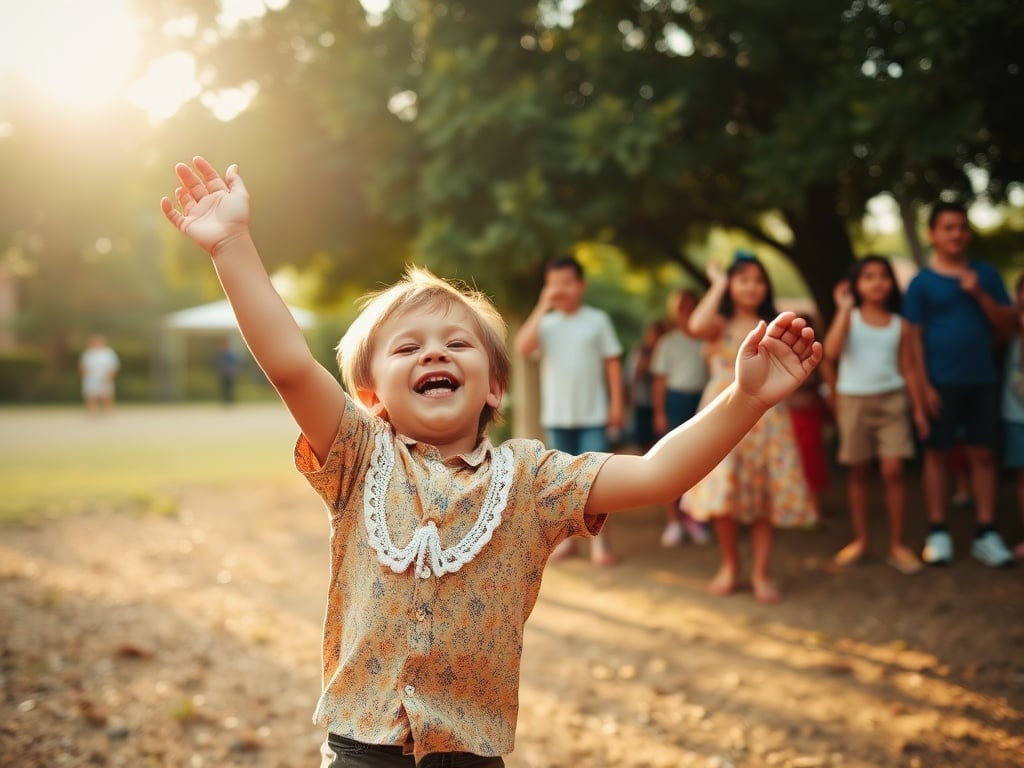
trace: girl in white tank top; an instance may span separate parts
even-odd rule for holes
[[[838,363],[834,400],[840,441],[839,462],[848,466],[848,498],[854,539],[835,556],[835,563],[847,567],[863,559],[869,552],[868,507],[872,464],[877,459],[883,480],[890,538],[885,560],[903,573],[914,573],[922,568],[917,556],[903,544],[905,501],[904,461],[913,455],[914,446],[907,400],[912,403],[915,423],[925,418],[909,340],[909,327],[900,315],[901,296],[891,264],[882,256],[868,256],[854,263],[848,280],[842,281],[835,290],[836,314],[824,341],[825,358],[833,364]]]

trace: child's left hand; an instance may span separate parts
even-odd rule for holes
[[[782,312],[768,325],[762,321],[745,339],[738,353],[736,364],[736,379],[738,388],[744,393],[758,400],[767,408],[775,405],[797,389],[822,360],[822,348],[820,343],[814,339],[814,332],[803,319],[790,312]]]

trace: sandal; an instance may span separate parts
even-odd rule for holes
[[[767,579],[763,580],[752,580],[751,585],[755,600],[764,603],[778,603],[781,599],[781,595],[776,584],[770,580]]]
[[[906,575],[912,575],[922,570],[923,565],[916,555],[908,549],[904,547],[900,547],[890,551],[886,559],[887,564]]]
[[[723,566],[719,570],[709,583],[708,588],[709,592],[713,595],[721,597],[729,595],[735,590],[737,578],[735,572]]]
[[[839,551],[834,558],[834,563],[842,567],[846,567],[851,566],[863,560],[866,553],[866,545],[858,540],[854,540]]]

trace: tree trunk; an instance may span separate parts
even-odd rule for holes
[[[823,336],[834,312],[832,295],[835,285],[844,278],[854,257],[853,249],[845,221],[838,211],[838,188],[833,185],[821,185],[807,191],[803,209],[798,211],[786,210],[784,216],[794,236],[794,242],[791,254],[792,260],[808,284],[817,307],[821,326],[817,331]]]
[[[540,422],[540,393],[539,366],[535,361],[522,358],[512,349],[513,362],[511,375],[510,390],[506,395],[512,407],[512,437],[519,438],[545,439]],[[520,320],[516,319],[509,323],[509,339],[513,339],[521,324]]]
[[[900,194],[895,197],[899,208],[904,235],[913,260],[919,268],[926,264],[927,254],[919,236],[917,214],[917,209],[905,194]]]

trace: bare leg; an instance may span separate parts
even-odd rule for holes
[[[733,518],[726,516],[714,517],[714,525],[722,559],[722,563],[717,573],[709,585],[709,590],[713,595],[723,596],[729,594],[735,589],[739,572],[738,533],[738,525]]]
[[[608,539],[607,528],[603,528],[593,539],[591,543],[591,559],[594,564],[601,566],[610,566],[618,563],[618,558],[612,550]]]
[[[774,528],[770,519],[761,519],[754,523],[751,530],[752,536],[753,562],[751,580],[751,584],[754,595],[757,600],[763,602],[777,602],[781,597],[777,587],[771,579],[769,573]]]
[[[851,465],[848,470],[848,502],[854,539],[836,554],[834,559],[837,565],[848,566],[859,561],[868,550],[868,522],[871,464],[866,462],[861,464]]]
[[[889,538],[889,549],[891,553],[903,548],[903,544],[905,508],[905,484],[903,470],[903,460],[897,457],[883,457],[880,462],[881,473],[884,486],[886,509],[888,518]]]
[[[995,453],[991,448],[979,446],[968,446],[967,451],[970,464],[971,476],[977,519],[979,524],[990,525],[994,522],[995,514],[997,475]]]
[[[945,523],[946,502],[948,491],[948,451],[929,449],[925,451],[923,463],[923,481],[926,509],[929,522],[933,525],[941,525]]]

